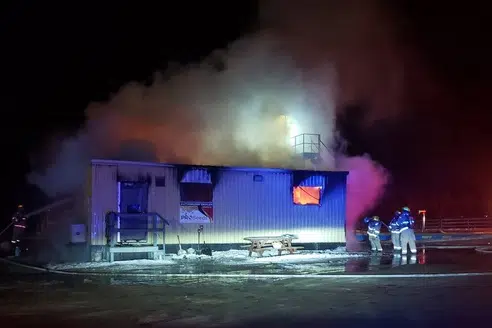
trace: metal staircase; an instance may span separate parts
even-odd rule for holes
[[[294,151],[295,155],[305,161],[306,165],[312,166],[318,164],[322,161],[321,152],[326,150],[327,152],[328,149],[325,144],[321,140],[320,134],[312,134],[304,133],[296,136],[292,137],[292,144]]]
[[[293,137],[293,145],[295,154],[301,156],[306,160],[311,160],[315,158],[319,157],[320,151],[321,141],[320,134],[308,134],[304,133]]]

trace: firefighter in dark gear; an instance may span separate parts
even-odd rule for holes
[[[24,209],[22,205],[19,205],[16,212],[12,218],[13,226],[12,238],[11,241],[14,246],[16,246],[19,244],[24,233],[26,228],[27,220],[25,214]]]
[[[371,250],[373,251],[382,252],[382,248],[380,239],[379,237],[382,224],[378,216],[374,216],[371,218],[365,218],[364,221],[368,226],[367,234],[371,245]]]

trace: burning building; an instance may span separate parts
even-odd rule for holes
[[[257,168],[181,165],[105,160],[93,160],[91,174],[90,216],[87,223],[88,239],[93,259],[124,257],[123,253],[133,253],[140,252],[158,254],[177,251],[179,241],[186,247],[195,247],[204,242],[214,250],[231,249],[245,243],[244,237],[294,234],[299,238],[295,241],[311,249],[327,248],[345,242],[346,204],[346,184],[348,172],[315,170],[323,146],[319,135],[302,134],[295,137],[291,145],[297,155],[292,157],[310,163],[312,170],[297,170],[286,168]]]
[[[213,167],[99,160],[93,160],[92,165],[92,182],[91,215],[88,221],[88,241],[94,251],[103,253],[112,240],[114,247],[145,245],[150,252],[166,247],[168,251],[176,252],[179,234],[181,244],[194,247],[199,243],[197,231],[203,226],[201,240],[214,250],[223,250],[233,248],[245,243],[244,238],[250,236],[294,234],[299,237],[297,241],[311,248],[324,248],[345,242],[346,182],[347,172],[336,172],[257,168]],[[117,227],[115,235],[109,237],[107,213],[115,213],[113,227]]]
[[[227,250],[245,244],[244,237],[294,234],[299,238],[294,241],[308,249],[325,249],[345,243],[347,172],[316,169],[322,145],[319,135],[298,135],[292,146],[301,156],[297,158],[311,164],[304,170],[285,168],[258,168],[190,165],[138,162],[111,160],[92,160],[90,174],[87,181],[85,204],[86,220],[75,223],[65,219],[63,224],[70,224],[72,233],[70,244],[72,249],[84,249],[85,258],[95,261],[134,258],[149,254],[159,257],[166,253],[177,253],[179,242],[186,248],[205,244],[213,250]]]
[[[338,85],[334,68],[329,62],[317,67],[302,67],[286,50],[281,41],[269,33],[233,44],[224,52],[214,53],[213,62],[222,61],[225,68],[218,71],[209,61],[164,74],[157,74],[151,86],[131,82],[104,102],[91,103],[86,110],[87,122],[78,133],[65,139],[57,137],[51,146],[52,152],[46,165],[29,174],[28,181],[38,186],[48,197],[57,198],[62,194],[72,194],[87,183],[90,194],[76,208],[84,207],[84,214],[63,215],[66,219],[60,219],[59,230],[70,231],[64,224],[79,224],[83,216],[85,226],[72,227],[77,235],[86,234],[86,252],[102,254],[101,250],[137,250],[151,252],[166,245],[171,253],[180,235],[184,247],[198,243],[197,231],[203,226],[202,240],[218,249],[243,242],[243,238],[260,234],[292,233],[299,236],[297,242],[319,248],[324,243],[345,243],[345,222],[352,231],[357,220],[377,202],[386,182],[386,172],[368,157],[350,158],[338,150],[336,127]],[[95,158],[112,161],[92,161],[91,177],[86,179],[87,165]],[[204,179],[197,182],[190,178],[196,174]],[[330,171],[351,171],[346,184],[347,174]],[[196,194],[197,200],[187,194]]]

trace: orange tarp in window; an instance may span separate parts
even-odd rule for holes
[[[304,205],[312,204],[319,205],[320,203],[321,187],[317,186],[318,187],[309,187],[299,186],[293,188],[293,200],[295,204]]]

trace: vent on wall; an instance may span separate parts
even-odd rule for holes
[[[264,178],[262,175],[254,175],[253,178],[254,181],[257,182],[262,182]]]

